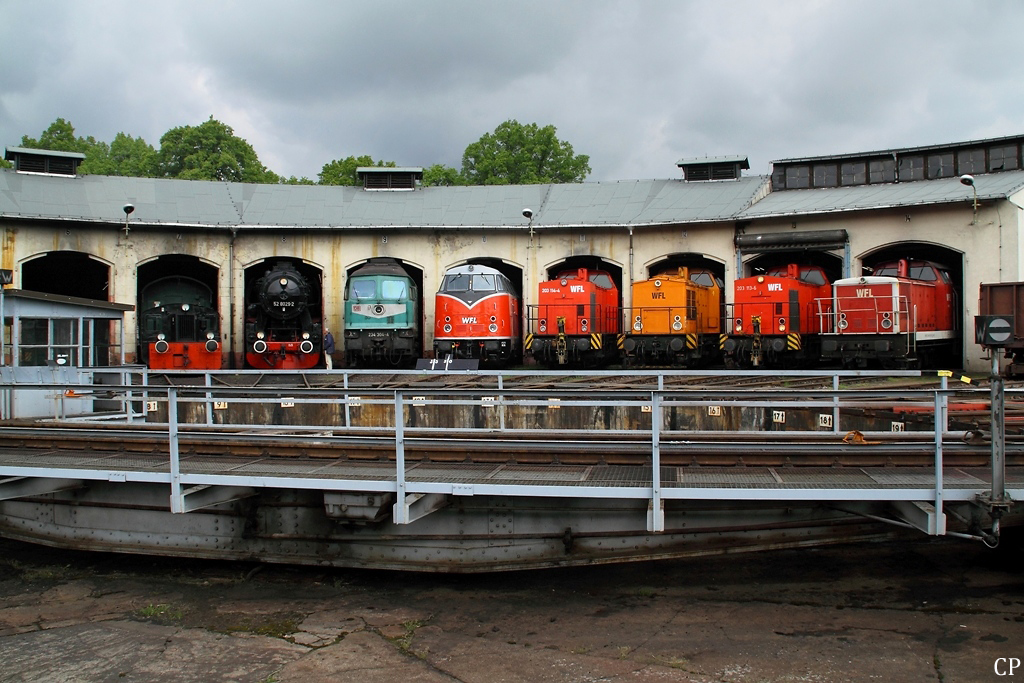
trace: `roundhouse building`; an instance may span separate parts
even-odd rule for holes
[[[422,187],[420,168],[361,168],[362,187],[295,186],[76,175],[82,155],[7,147],[14,169],[0,169],[1,268],[14,271],[13,286],[27,290],[135,304],[147,284],[163,277],[182,274],[209,286],[219,311],[226,367],[244,367],[246,291],[271,263],[288,259],[321,288],[317,312],[341,341],[343,296],[348,275],[375,256],[397,259],[413,276],[422,300],[424,349],[432,349],[433,295],[448,267],[476,262],[502,270],[523,294],[526,310],[535,301],[537,284],[565,268],[600,267],[613,274],[628,308],[631,283],[675,266],[707,267],[721,276],[729,293],[734,280],[783,263],[820,264],[833,279],[868,273],[874,264],[901,258],[925,259],[946,265],[958,292],[963,367],[980,372],[989,366],[972,335],[980,283],[1024,280],[1021,201],[1024,197],[1024,135],[951,144],[775,161],[770,176],[749,175],[745,156],[683,159],[672,179],[519,186]],[[126,312],[123,346],[130,357],[137,352],[135,312]]]

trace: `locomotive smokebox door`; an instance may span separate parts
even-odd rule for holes
[[[975,316],[975,342],[981,346],[990,347],[1002,347],[1011,344],[1014,340],[1014,316],[1004,315],[988,315],[984,316]]]

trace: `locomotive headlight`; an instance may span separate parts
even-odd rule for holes
[[[488,328],[489,332],[494,333],[498,332],[498,327],[495,323],[491,323]]]
[[[261,354],[266,352],[268,347],[266,342],[259,338],[253,345],[254,352]]]
[[[287,286],[288,282],[287,278],[282,277],[279,281],[279,284],[283,287]]]
[[[846,319],[842,319],[838,321],[838,326],[840,330],[845,330],[848,326],[848,322]]]
[[[786,328],[786,322],[784,319],[780,319],[778,323],[778,330],[781,332],[785,332]]]
[[[560,281],[561,286],[566,286],[567,284],[567,280],[563,278]]]
[[[305,340],[310,338],[310,336],[309,332],[303,332],[301,336]]]
[[[449,324],[445,324],[443,328],[444,332],[447,333],[451,333],[453,327]]]
[[[494,315],[490,316],[490,321],[492,322],[496,322],[496,316],[492,316]]]
[[[211,340],[215,338],[215,334],[212,332],[208,332],[206,336],[207,340]]]
[[[444,320],[446,323],[450,323],[451,322],[451,318],[450,316],[446,316]]]
[[[655,287],[661,287],[662,282],[661,281],[660,279],[656,280],[654,282]]]
[[[310,354],[313,350],[313,343],[307,339],[300,343],[300,352]]]
[[[586,319],[581,319],[580,322],[581,331],[583,332],[587,332],[588,330],[588,320]]]
[[[166,341],[161,339],[154,344],[154,348],[156,352],[161,354],[166,353],[169,349],[169,345]]]
[[[208,339],[205,345],[207,352],[212,353],[217,351],[219,347],[219,343],[213,339]]]
[[[186,303],[183,303],[181,307],[182,311],[184,311],[186,312],[190,310],[190,305]]]
[[[763,283],[765,279],[764,276],[758,276],[757,278],[757,282],[759,283]]]
[[[743,329],[743,324],[741,319],[736,319],[735,324],[735,331],[740,333]]]
[[[641,331],[642,329],[642,324],[638,319],[633,325],[633,329],[636,331]]]
[[[887,329],[885,330],[891,329],[892,325],[892,320],[887,318],[886,318],[881,321],[881,325],[883,329]]]
[[[677,315],[674,316],[674,321],[676,322],[680,322],[681,320],[681,316]]]
[[[542,333],[546,332],[547,326],[546,322],[545,320],[541,320],[539,324],[539,331]]]
[[[264,339],[265,335],[266,334],[262,331],[258,331],[256,334],[257,339],[261,339],[260,340]]]
[[[682,329],[682,324],[678,319],[673,322],[672,327],[673,331],[678,331]]]
[[[160,333],[157,335],[157,339],[160,340],[164,340],[166,339],[166,335],[164,333]]]

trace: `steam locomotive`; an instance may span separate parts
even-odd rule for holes
[[[446,272],[435,298],[434,352],[437,359],[445,357],[475,359],[492,366],[499,366],[518,361],[522,354],[520,328],[520,300],[510,279],[494,268],[471,264],[451,268]]]
[[[198,280],[182,276],[170,276],[153,281],[143,288],[140,298],[140,307],[145,306],[138,316],[140,361],[152,369],[181,369],[196,370],[221,369],[222,355],[220,351],[220,319],[214,304],[211,288]]]
[[[246,363],[252,368],[297,370],[314,368],[320,361],[323,335],[319,313],[313,306],[318,292],[291,262],[280,261],[274,264],[263,275],[252,283],[247,301],[245,330],[246,348]]]

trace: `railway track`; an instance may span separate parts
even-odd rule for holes
[[[882,434],[864,438],[857,433],[716,432],[668,432],[659,438],[660,461],[667,466],[776,466],[799,467],[932,466],[934,462],[934,437],[929,433]],[[404,432],[404,456],[407,462],[552,464],[645,466],[650,463],[652,449],[649,432],[560,431],[520,430],[504,435],[407,428]],[[392,430],[312,430],[284,427],[253,429],[190,427],[179,431],[179,452],[181,457],[305,458],[361,461],[386,461],[395,460],[396,439]],[[170,456],[167,429],[153,426],[124,427],[91,425],[54,427],[29,426],[0,428],[0,453],[23,453],[29,459],[33,453],[65,453],[71,457],[90,458],[142,454]],[[975,431],[948,435],[943,447],[945,465],[968,467],[987,465],[990,455],[990,443]],[[1006,443],[1007,464],[1024,464],[1024,436],[1010,436]]]

